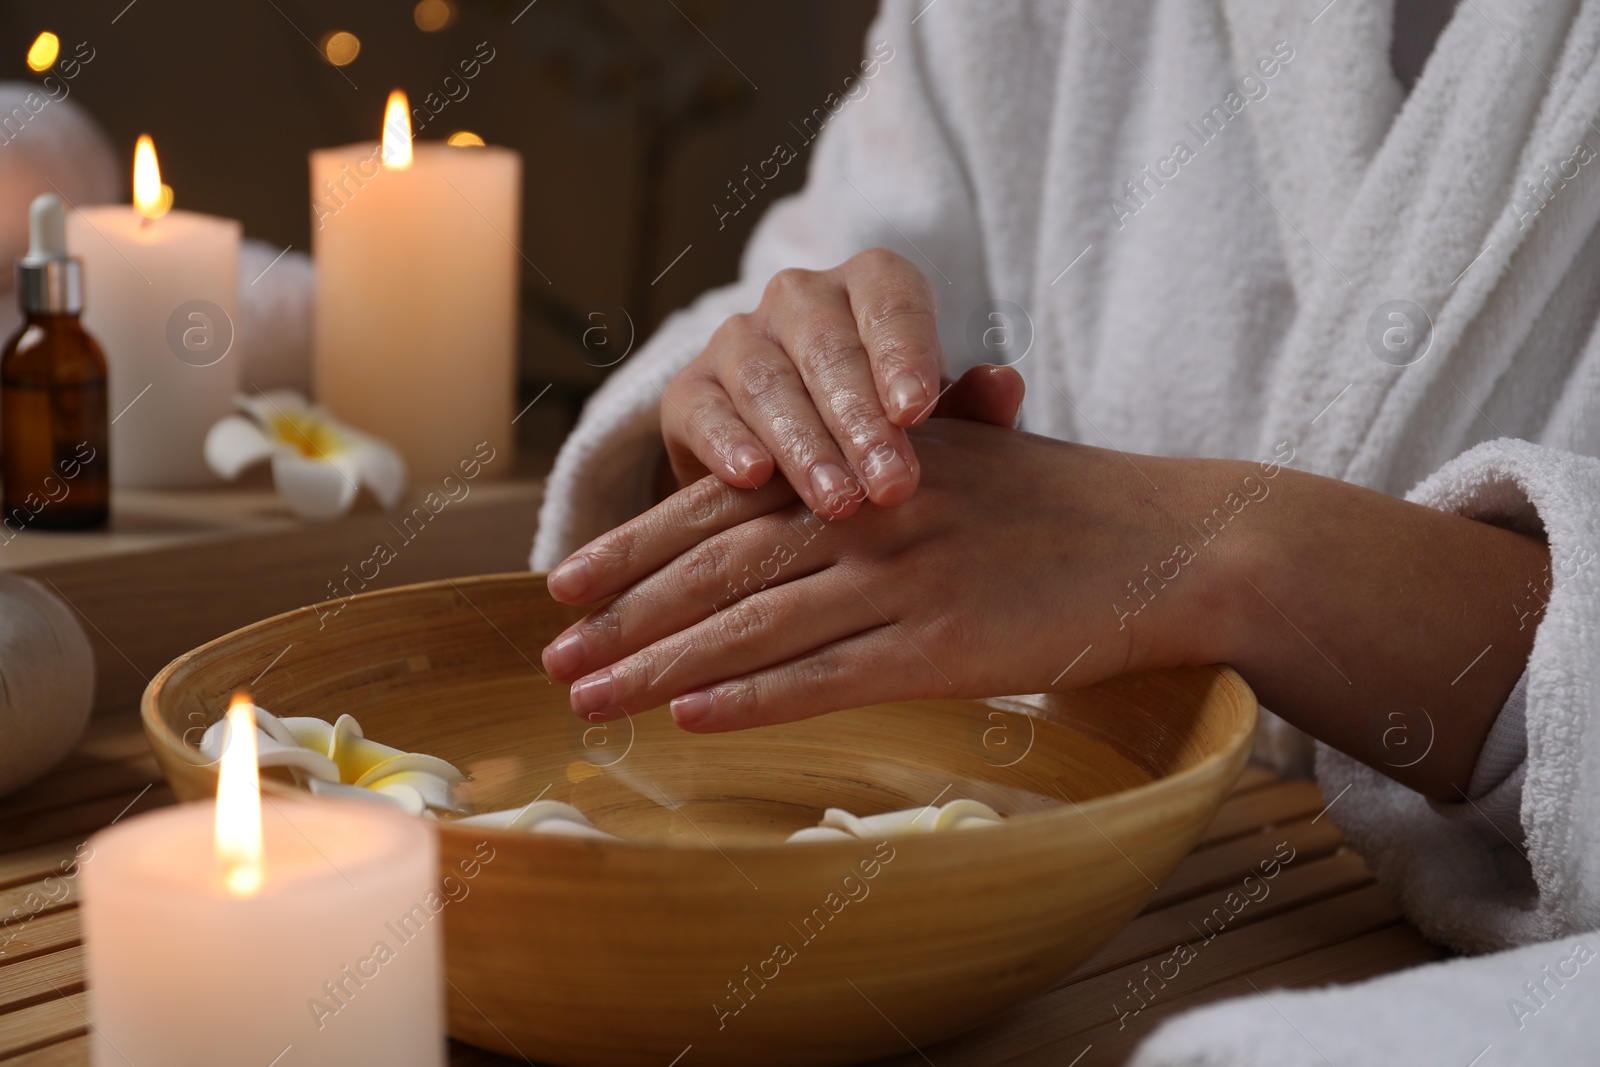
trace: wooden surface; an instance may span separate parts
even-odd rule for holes
[[[260,484],[191,491],[117,491],[111,530],[75,534],[28,530],[0,543],[0,569],[28,575],[46,584],[77,611],[94,646],[97,668],[96,711],[134,704],[150,678],[176,656],[223,633],[286,610],[363,591],[440,578],[525,569],[542,493],[539,458],[505,459],[510,478],[493,482],[487,474],[450,490],[455,498],[435,497],[436,512],[423,505],[430,486],[415,486],[395,511],[385,513],[364,496],[353,513],[328,522],[308,523],[295,518],[270,489]],[[379,545],[388,546],[391,553],[375,554]]]
[[[1283,988],[1360,980],[1440,957],[1408,926],[1322,811],[1324,803],[1315,787],[1250,768],[1195,850],[1164,882],[1141,914],[1066,982],[971,1034],[883,1062],[885,1067],[1027,1065],[1088,1067],[1122,1063],[1142,1036],[1166,1017],[1211,1000]],[[57,874],[81,840],[115,820],[171,802],[131,707],[96,719],[78,751],[42,786],[0,802],[0,1061],[8,1067],[80,1067],[87,1062],[82,941],[72,881]],[[1116,1008],[1136,1006],[1127,986],[1172,957],[1177,944],[1189,943],[1195,954],[1163,988],[1148,982],[1147,1006],[1120,1027]],[[496,1067],[519,1062],[452,1045],[451,1067]],[[1220,906],[1230,918],[1207,943],[1190,924],[1202,924]],[[1270,881],[1261,882],[1261,863],[1294,850]],[[1227,894],[1237,889],[1255,897],[1246,905],[1228,907]]]

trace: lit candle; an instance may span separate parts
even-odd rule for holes
[[[81,867],[88,976],[91,1063],[96,1067],[131,1064],[207,1067],[312,1067],[370,1063],[412,1067],[443,1067],[445,1055],[441,933],[435,888],[438,846],[427,824],[380,805],[323,800],[273,802],[263,817],[257,780],[254,719],[249,701],[239,697],[230,709],[216,803],[192,803],[131,819],[92,837]]]
[[[143,135],[136,148],[133,178],[134,206],[85,207],[68,214],[68,250],[84,261],[84,326],[100,340],[107,355],[111,477],[115,485],[134,487],[179,487],[211,484],[217,481],[203,460],[203,442],[210,425],[233,410],[233,398],[240,385],[238,355],[230,357],[237,318],[240,224],[234,220],[170,209],[173,191],[161,183],[154,145]]]
[[[314,387],[318,402],[358,428],[390,441],[403,452],[414,482],[429,483],[452,471],[485,440],[501,452],[509,447],[514,393],[520,221],[521,156],[500,147],[458,147],[442,143],[412,144],[406,97],[398,91],[391,93],[381,140],[315,151],[310,156],[316,295],[314,330]]]

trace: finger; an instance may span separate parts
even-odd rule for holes
[[[958,419],[1014,428],[1018,419],[1025,389],[1021,375],[1012,366],[980,365],[969,370],[956,382],[949,386],[940,398],[933,417]]]
[[[702,541],[560,634],[544,651],[543,663],[552,676],[567,681],[597,671],[708,618],[726,605],[818,572],[838,557],[822,536],[830,524],[805,508],[797,506],[746,523]]]
[[[693,625],[576,682],[571,689],[572,710],[589,721],[601,721],[661,706],[673,697],[796,658],[828,644],[882,624],[882,618],[848,588],[824,582],[799,581],[756,593]]]
[[[784,271],[775,277],[771,287],[781,290],[767,321],[770,334],[792,361],[826,430],[852,469],[866,485],[870,500],[883,506],[903,502],[915,491],[917,480],[914,453],[902,430],[891,422],[884,408],[869,356],[846,293],[830,275],[804,271]]]
[[[548,575],[547,585],[554,599],[569,604],[592,603],[621,591],[703,541],[723,531],[793,504],[796,496],[786,482],[773,481],[753,491],[730,487],[714,476],[707,476],[689,485],[641,515],[612,530],[577,550]]]
[[[809,391],[789,353],[764,334],[753,330],[739,334],[738,344],[725,344],[716,349],[716,371],[741,420],[760,437],[787,481],[812,510],[836,519],[852,513],[867,496],[860,478],[852,474],[849,463],[818,411],[818,403]]]
[[[660,413],[662,433],[674,474],[683,486],[705,473],[712,473],[731,485],[749,489],[766,483],[774,470],[772,457],[755,433],[747,427],[716,377],[707,370],[692,368],[674,378],[663,393]]]
[[[691,732],[710,733],[795,721],[831,711],[920,696],[958,696],[951,683],[914,650],[898,627],[883,624],[779,664],[678,697],[671,702],[671,713],[678,726]]]
[[[880,402],[890,421],[900,427],[915,425],[930,416],[946,362],[938,339],[935,295],[924,274],[904,257],[877,247],[852,258],[842,270],[858,330],[868,354]]]

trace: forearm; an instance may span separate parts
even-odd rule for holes
[[[1549,549],[1533,538],[1339,482],[1286,469],[1225,547],[1211,587],[1215,608],[1226,622],[1215,631],[1209,653],[1240,670],[1264,705],[1307,732],[1433,798],[1460,801],[1492,722],[1526,666],[1543,603],[1536,594],[1548,573]]]

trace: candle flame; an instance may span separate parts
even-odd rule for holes
[[[386,105],[382,138],[382,162],[385,167],[391,169],[405,169],[411,167],[413,160],[412,137],[408,98],[402,90],[396,89],[391,92]]]
[[[228,710],[223,753],[220,760],[215,823],[215,851],[227,890],[236,897],[251,897],[260,889],[263,881],[263,844],[254,706],[247,694],[236,694]]]
[[[59,55],[60,47],[59,37],[53,32],[43,31],[37,37],[26,54],[26,61],[29,68],[36,72],[46,71],[54,65]]]
[[[151,137],[143,133],[136,143],[133,174],[133,198],[136,209],[147,219],[156,219],[167,213],[173,200],[171,189],[161,182],[159,166]]]

